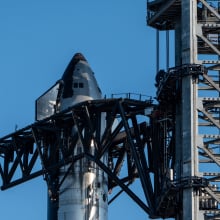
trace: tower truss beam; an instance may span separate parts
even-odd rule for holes
[[[4,190],[8,188],[24,182],[38,176],[43,175],[48,187],[48,193],[52,204],[58,204],[59,196],[58,192],[69,172],[74,172],[75,163],[83,158],[95,163],[108,175],[108,187],[110,192],[118,186],[125,192],[146,212],[154,217],[154,193],[150,176],[152,171],[148,160],[152,161],[152,154],[146,154],[146,150],[150,153],[152,150],[148,120],[154,107],[152,100],[140,101],[129,99],[103,99],[83,102],[75,106],[55,115],[26,127],[0,139],[0,172],[2,181],[2,185],[1,189]],[[136,178],[140,179],[142,189],[145,196],[144,202],[128,187]],[[57,179],[60,167],[69,166],[62,179]],[[75,149],[79,140],[83,146],[83,151],[79,152]],[[106,124],[103,132],[100,127],[104,115]],[[90,152],[90,148],[91,142],[95,147],[95,152]],[[107,152],[108,158],[107,163],[103,161]],[[58,205],[52,205],[54,208]]]

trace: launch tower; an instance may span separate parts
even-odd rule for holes
[[[57,103],[63,103],[60,96],[66,77],[63,78],[36,101],[37,111],[36,122],[4,137],[0,138],[0,165],[1,191],[42,175],[48,186],[48,220],[71,219],[75,216],[80,219],[93,220],[107,220],[107,206],[124,192],[152,218],[174,218],[178,220],[220,220],[220,214],[220,66],[220,0],[147,0],[147,21],[148,25],[156,29],[157,58],[155,84],[157,91],[156,97],[159,104],[153,104],[152,99],[141,96],[133,98],[130,93],[123,96],[107,98],[93,97],[81,99],[57,111]],[[83,68],[70,64],[67,70],[73,73],[74,67],[77,71],[77,77],[67,87],[67,96],[61,98],[70,100],[74,95],[87,96],[85,92],[90,91],[87,82],[91,81],[91,77],[80,70],[89,70],[83,59]],[[142,198],[129,187],[138,177],[142,193]],[[170,66],[173,49],[175,55],[174,66]],[[108,201],[108,192],[115,192],[112,198]],[[161,34],[165,36],[166,41],[160,39]],[[85,81],[79,81],[81,75]],[[82,206],[80,213],[76,211]],[[45,99],[48,105],[44,105]],[[39,168],[39,160],[42,166]],[[45,118],[44,112],[48,114]],[[162,53],[161,48],[165,49]]]
[[[154,130],[161,138],[160,144],[156,139],[153,144],[158,150],[158,155],[161,152],[162,161],[157,164],[160,168],[155,170],[156,177],[159,187],[158,191],[164,192],[160,195],[157,195],[156,209],[161,217],[173,217],[180,220],[220,219],[220,184],[220,100],[219,96],[220,90],[220,64],[219,60],[220,54],[220,2],[216,0],[211,1],[207,0],[148,0],[147,5],[147,21],[148,25],[156,29],[157,35],[157,47],[161,42],[159,35],[166,31],[167,41],[165,42],[166,53],[162,53],[157,49],[157,73],[156,78],[157,94],[157,98],[159,102],[157,118],[153,119]],[[169,68],[170,58],[170,48],[175,48],[175,67]],[[161,61],[160,56],[166,57],[166,63],[168,64],[164,70],[160,70]],[[173,41],[173,46],[168,43]]]

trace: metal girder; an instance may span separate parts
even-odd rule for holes
[[[21,130],[0,139],[0,173],[2,181],[2,190],[17,185],[42,174],[48,185],[49,197],[54,203],[58,203],[58,191],[70,171],[73,172],[72,168],[77,160],[85,157],[89,160],[94,162],[109,175],[109,189],[111,192],[113,188],[120,187],[122,191],[127,193],[143,210],[152,216],[155,214],[154,193],[150,176],[152,156],[150,152],[152,151],[150,129],[147,123],[150,115],[146,115],[154,106],[152,100],[140,101],[129,99],[105,99],[84,102],[46,119],[35,123]],[[128,186],[137,178],[140,178],[141,186],[146,200],[142,201]],[[58,177],[59,168],[65,164],[69,164],[69,168],[61,181]],[[82,142],[83,148],[83,152],[78,152],[74,150],[78,141]],[[108,154],[108,163],[103,163],[103,155]],[[95,147],[95,152],[91,152],[89,147],[92,143]],[[105,120],[104,129],[101,129],[103,120]],[[144,153],[146,148],[148,154]],[[40,167],[38,162],[42,162]],[[148,145],[151,150],[147,149]]]
[[[204,85],[209,86],[210,93],[218,94],[219,90],[219,83],[216,76],[209,75],[206,68],[202,66],[189,64],[181,67],[172,68],[159,77],[157,83],[159,89],[157,94],[158,96],[159,104],[152,115],[151,120],[152,140],[153,152],[152,150],[153,159],[154,187],[154,194],[156,197],[156,214],[164,218],[173,217],[177,216],[182,206],[182,189],[192,188],[195,193],[199,195],[199,208],[205,218],[211,215],[213,219],[217,218],[219,210],[219,196],[220,192],[219,183],[220,179],[219,175],[220,159],[219,149],[220,137],[218,132],[220,127],[219,123],[220,105],[220,98],[215,96],[205,97],[198,96],[196,108],[198,120],[198,128],[197,145],[193,147],[198,153],[198,159],[199,175],[192,177],[177,178],[178,171],[176,166],[177,160],[176,156],[175,135],[177,131],[175,126],[176,122],[176,106],[181,99],[181,87],[182,79],[190,75],[193,77],[193,81],[199,85],[199,88],[204,88]],[[202,164],[210,164],[212,172],[208,173],[203,171],[205,169]],[[212,134],[203,132],[211,129]],[[174,94],[168,96],[168,94]]]
[[[167,1],[161,0],[151,1],[153,0],[148,0],[147,3],[148,12],[148,16],[147,21],[148,21],[148,25],[156,28],[162,30],[167,30],[174,29],[175,26],[175,22],[174,18],[177,18],[175,17],[180,16],[181,6],[181,1],[179,0],[171,0]]]

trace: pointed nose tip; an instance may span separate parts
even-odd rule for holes
[[[76,62],[80,60],[87,61],[82,53],[77,53],[73,56],[73,60],[77,61]]]

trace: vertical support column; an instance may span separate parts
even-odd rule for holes
[[[196,63],[197,59],[197,40],[196,36],[197,12],[197,1],[193,0],[192,1],[188,0],[182,0],[182,8],[181,6],[182,13],[182,17],[181,21],[182,27],[182,50],[181,54],[178,55],[182,58],[182,64]]]
[[[196,146],[196,124],[197,124],[195,108],[196,98],[196,85],[193,81],[192,76],[188,76],[182,80],[182,86],[182,109],[181,107],[182,113],[181,123],[182,127],[182,142],[181,140],[182,146],[181,145],[182,153],[182,168],[181,179],[187,178],[190,182],[190,177],[196,176],[197,170],[197,165],[198,167],[195,150]],[[192,188],[183,189],[183,219],[188,219],[199,220],[197,217],[198,210],[195,205],[196,205],[196,199]]]
[[[198,170],[198,156],[196,152],[197,133],[197,129],[198,125],[196,108],[197,92],[197,84],[191,75],[189,75],[182,78],[182,97],[180,105],[180,114],[177,118],[177,126],[179,126],[181,131],[181,141],[180,148],[178,151],[178,157],[181,161],[178,163],[181,164],[180,173],[180,179],[188,179],[189,182],[192,176],[197,176]],[[182,64],[191,64],[196,63],[197,59],[197,40],[195,32],[196,26],[197,1],[182,0],[181,36],[182,40],[181,51],[177,56],[181,58]],[[198,199],[194,192],[193,187],[185,188],[184,187],[183,192],[182,203],[183,207],[182,214],[180,211],[178,219],[191,220],[199,220],[198,216],[199,214]]]
[[[50,197],[48,195],[47,206],[47,220],[58,220],[58,214],[57,216],[58,210],[58,201],[54,202],[56,201],[52,201]]]

